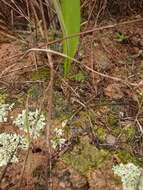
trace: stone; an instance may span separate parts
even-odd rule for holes
[[[111,135],[107,135],[106,140],[106,141],[108,144],[113,146],[114,144],[115,146],[116,140],[115,136]]]

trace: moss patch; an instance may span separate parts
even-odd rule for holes
[[[80,172],[84,175],[90,170],[94,168],[97,168],[101,166],[104,162],[106,160],[109,158],[109,154],[108,151],[102,150],[98,150],[95,146],[90,144],[88,138],[81,138],[79,144],[75,146],[73,150],[69,152],[64,154],[62,158],[66,164],[70,165],[75,169]]]
[[[106,139],[107,133],[105,129],[103,128],[98,128],[96,132],[97,136],[101,142],[104,142]]]
[[[114,153],[115,157],[117,157],[120,161],[121,162],[124,164],[126,164],[130,162],[135,164],[140,165],[141,163],[142,162],[138,160],[135,156],[131,155],[128,151],[124,150],[119,150],[115,152]]]
[[[8,95],[4,93],[0,93],[0,105],[3,104],[7,103],[6,102],[7,96]]]
[[[54,116],[59,119],[60,118],[62,120],[66,119],[71,116],[72,112],[72,108],[68,101],[64,98],[62,93],[57,91],[55,91],[54,94],[54,102],[53,100],[54,104]]]
[[[134,136],[135,138],[136,131],[135,126],[131,125],[126,126],[123,130],[123,134],[126,139],[127,140],[131,140],[129,141],[133,140]]]
[[[43,69],[39,69],[39,70],[32,73],[32,77],[31,77],[33,81],[40,80],[48,80],[50,77],[50,73],[48,69],[46,68],[41,68]]]
[[[117,116],[111,113],[111,114],[108,115],[107,122],[110,127],[117,127],[118,125],[118,120]]]
[[[35,99],[39,98],[42,94],[40,88],[41,87],[37,85],[33,85],[28,91],[28,94],[31,98]]]

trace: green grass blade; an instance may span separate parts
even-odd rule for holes
[[[60,0],[62,1],[57,0],[53,0],[53,3],[59,19],[63,34],[63,37],[67,37],[76,33],[80,32],[80,0]],[[79,41],[79,36],[76,36],[76,37],[68,39],[64,41],[64,54],[65,54],[73,59],[75,55],[78,47]],[[66,57],[64,64],[64,75],[66,76],[69,74],[71,66],[71,60],[67,58]]]
[[[67,31],[64,37],[66,37],[74,34],[80,32],[80,0],[61,0],[61,6],[63,15],[64,23],[66,30]],[[64,53],[68,55],[68,56],[73,58],[74,57],[78,47],[79,41],[79,36],[75,36],[77,37],[71,38],[69,39],[64,42]],[[67,75],[70,71],[71,64],[71,60],[67,59],[65,59],[64,66],[64,73],[66,77]]]
[[[64,37],[65,35],[66,37],[67,33],[65,25],[62,11],[60,2],[58,1],[60,0],[52,0],[53,4],[57,14],[61,27],[63,34]]]

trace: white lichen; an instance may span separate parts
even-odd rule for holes
[[[123,186],[123,190],[137,190],[137,188],[139,181],[142,169],[137,166],[136,167],[133,163],[123,164],[122,163],[119,165],[113,166],[114,175],[115,174],[122,178],[121,179]]]
[[[26,139],[25,138],[18,135],[14,134],[1,133],[0,136],[0,167],[7,165],[9,163],[14,163],[18,162],[17,151],[19,149],[26,149],[28,148],[28,144]]]
[[[39,110],[36,109],[36,111],[29,111],[27,115],[28,115],[27,120],[28,118],[28,129],[25,125],[26,115],[26,110],[23,110],[21,114],[19,114],[15,120],[14,119],[13,124],[19,128],[19,129],[24,131],[25,133],[29,133],[31,137],[35,138],[34,139],[38,138],[41,134],[42,130],[45,128],[46,124],[46,120],[44,115],[39,113]]]
[[[46,120],[44,115],[40,113],[40,111],[39,110],[33,111],[29,111],[28,114],[26,110],[23,110],[17,117],[13,122],[14,125],[18,127],[21,131],[22,129],[25,134],[25,136],[21,136],[16,134],[1,133],[0,136],[0,167],[1,167],[8,164],[9,163],[14,163],[18,162],[17,151],[19,149],[27,149],[29,145],[29,138],[26,137],[28,137],[27,134],[30,134],[30,137],[37,138],[40,136],[42,131],[46,125]],[[12,109],[14,105],[14,104],[8,105],[10,104],[1,104],[0,107],[0,123],[3,123],[8,121],[8,118],[14,119],[10,117],[9,118],[9,113]],[[24,133],[22,133],[23,135],[24,135]]]
[[[66,140],[64,137],[64,129],[60,128],[55,128],[53,131],[53,136],[51,142],[51,146],[52,144],[53,149],[57,149],[57,148],[61,149],[61,147],[65,144]]]
[[[3,123],[8,121],[9,110],[10,111],[11,111],[14,105],[14,103],[12,104],[8,105],[10,104],[0,104],[0,123]]]

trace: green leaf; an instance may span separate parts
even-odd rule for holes
[[[67,32],[65,37],[68,36],[72,35],[76,33],[80,32],[80,0],[61,0],[61,5],[64,21],[66,29]],[[73,58],[74,57],[78,47],[79,41],[79,36],[75,36],[77,37],[71,38],[69,39],[64,42],[64,53],[68,55],[68,56]],[[65,75],[67,75],[70,71],[71,60],[67,59],[65,59],[64,67]]]
[[[53,0],[53,3],[57,14],[59,19],[60,24],[62,29],[63,35],[64,38],[75,34],[80,32],[80,0],[60,0],[62,1],[57,0]],[[77,37],[74,37],[64,40],[64,45],[63,43],[64,49],[64,54],[65,54],[73,59],[75,55],[78,48],[79,40],[79,36],[75,36]],[[71,66],[71,60],[67,58],[66,57],[64,64],[64,75],[66,76],[69,74]]]
[[[118,32],[116,36],[117,40],[116,38],[116,41],[121,42],[127,42],[128,38],[128,37],[123,34],[124,33]]]

